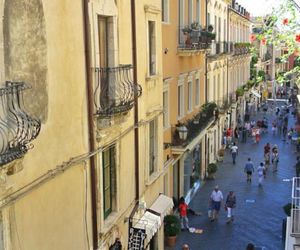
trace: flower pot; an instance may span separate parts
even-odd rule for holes
[[[167,236],[165,237],[166,241],[166,245],[169,247],[174,247],[176,244],[176,240],[177,236]]]

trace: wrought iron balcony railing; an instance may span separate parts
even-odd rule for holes
[[[186,122],[182,124],[178,124],[178,126],[184,125],[187,129],[187,136],[186,140],[184,140],[180,139],[178,130],[174,127],[172,133],[172,145],[175,146],[185,146],[189,143],[195,138],[213,121],[218,118],[218,112],[217,105],[214,103],[209,103],[202,105],[200,112],[191,119],[187,120]]]
[[[291,235],[295,237],[300,237],[300,179],[299,177],[295,177],[293,178],[292,197],[291,218]]]
[[[41,126],[41,122],[37,119],[30,115],[25,111],[23,99],[23,91],[29,88],[29,86],[23,82],[12,82],[6,81],[5,86],[0,88],[0,99],[1,103],[0,108],[0,166],[1,166],[21,157],[33,146],[30,142],[37,137],[40,131]]]
[[[134,106],[135,98],[140,96],[142,92],[142,87],[138,84],[133,82],[133,65],[120,65],[119,67],[107,68],[94,68],[95,76],[95,80],[94,103],[96,107],[96,115],[103,118],[108,118],[120,114],[128,112]]]

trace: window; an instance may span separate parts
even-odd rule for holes
[[[156,161],[157,155],[157,120],[155,119],[149,123],[149,175],[151,175],[156,171],[156,167],[157,159]]]
[[[193,0],[188,0],[188,19],[190,25],[193,21]]]
[[[168,91],[164,91],[163,94],[163,124],[164,128],[167,128],[169,125],[169,95]]]
[[[192,94],[193,96],[192,87],[192,82],[188,82],[188,110],[191,111],[193,106],[193,101]]]
[[[184,87],[183,85],[179,85],[178,88],[178,117],[182,117],[184,114]]]
[[[197,79],[195,81],[195,105],[198,106],[200,105],[200,81],[201,80]]]
[[[211,91],[212,93],[210,85],[210,80],[211,79],[207,78],[207,82],[206,87],[207,85],[207,91],[206,89],[208,97],[209,98],[207,98],[210,103],[211,99]]]
[[[116,185],[115,154],[115,146],[113,146],[106,150],[102,153],[103,171],[103,192],[104,214],[104,219],[108,217],[109,214],[113,211],[116,206],[115,207],[116,195]]]
[[[218,74],[217,90],[217,97],[216,101],[219,101],[220,97],[221,84],[220,81],[220,74]]]
[[[207,16],[207,26],[211,24],[210,17],[210,13],[208,11]]]
[[[219,16],[218,25],[218,31],[217,32],[219,33],[218,40],[220,43],[221,39],[221,19]]]
[[[219,33],[217,32],[218,28],[218,21],[217,23],[218,19],[216,15],[215,14],[214,27],[214,31],[216,34],[216,40],[220,39],[217,37],[219,37]]]
[[[153,21],[148,21],[148,29],[149,47],[149,74],[151,75],[155,75],[156,73],[156,37],[155,22]]]
[[[169,0],[161,0],[162,2],[162,22],[169,22]]]
[[[216,81],[216,77],[214,74],[213,81],[213,101],[216,101],[217,93],[217,85],[216,87],[217,83]]]
[[[100,67],[105,68],[108,66],[108,53],[107,32],[108,27],[107,22],[107,18],[102,16],[98,16],[98,34],[99,52],[99,63]]]
[[[223,41],[227,41],[226,32],[227,32],[226,25],[226,21],[224,18],[224,31],[223,35],[224,33],[224,37]]]
[[[200,25],[201,23],[201,9],[200,0],[196,0],[196,20]]]
[[[184,0],[179,0],[179,28],[180,26],[179,33],[179,44],[185,43],[184,42],[184,35],[182,31],[181,33],[181,29],[184,28],[184,2],[185,4]]]

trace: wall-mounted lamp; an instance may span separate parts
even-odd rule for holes
[[[164,50],[164,54],[167,54],[169,50],[170,49],[166,48]]]

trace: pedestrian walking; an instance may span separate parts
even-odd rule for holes
[[[246,248],[246,250],[255,250],[255,246],[251,243],[249,243]]]
[[[251,158],[248,158],[248,160],[245,166],[244,170],[247,176],[247,182],[250,182],[251,184],[252,178],[252,174],[254,171],[254,166],[252,160],[251,162]]]
[[[220,192],[219,188],[217,184],[211,194],[210,199],[212,210],[212,216],[211,220],[212,222],[218,218],[219,210],[220,212],[221,204],[223,199],[223,195],[221,191]]]
[[[275,119],[272,123],[272,132],[273,136],[275,136],[277,129],[276,121]]]
[[[258,143],[259,143],[260,139],[260,129],[258,128],[255,133],[255,142]]]
[[[182,246],[182,250],[191,250],[191,249],[188,244],[183,244]]]
[[[261,186],[265,175],[265,170],[266,170],[263,163],[261,162],[257,169],[258,176],[258,180],[259,186]]]
[[[181,224],[181,228],[182,232],[185,228],[188,230],[189,230],[189,221],[187,215],[188,210],[188,206],[186,202],[185,201],[184,197],[181,197],[179,203],[179,208],[178,206],[180,217]],[[184,225],[185,223],[185,227]]]
[[[233,146],[231,147],[231,151],[233,163],[234,165],[236,162],[236,157],[238,153],[238,146],[237,148],[236,143],[233,143]]]
[[[233,210],[236,206],[236,197],[233,191],[230,191],[228,195],[227,196],[225,205],[225,209],[227,212],[227,221],[226,223],[228,224],[234,220],[234,215]]]
[[[277,172],[278,165],[279,159],[279,154],[278,150],[277,145],[274,145],[274,146],[272,150],[272,160],[273,172]]]
[[[266,171],[267,169],[270,165],[270,152],[271,148],[269,143],[267,143],[264,147],[264,156],[265,166],[266,170],[265,171],[265,175],[264,175],[266,178]]]

